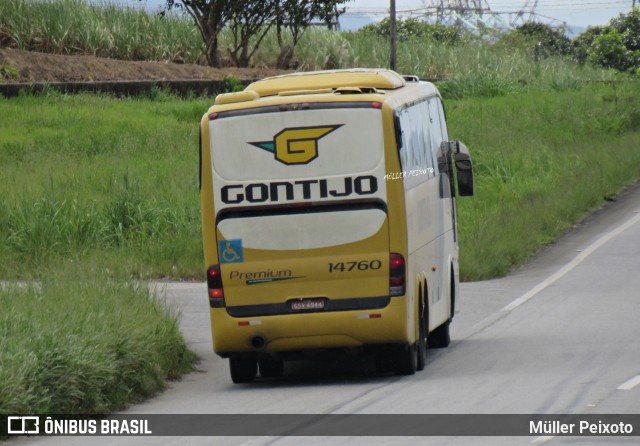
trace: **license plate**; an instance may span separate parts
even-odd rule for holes
[[[291,311],[318,310],[324,309],[325,305],[325,299],[319,298],[317,299],[304,299],[291,301]]]

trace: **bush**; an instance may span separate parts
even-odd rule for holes
[[[607,26],[604,27],[597,26],[593,27],[588,27],[586,31],[578,35],[572,42],[574,59],[580,64],[584,64],[587,62],[591,48],[598,37],[606,33],[610,32],[610,28]]]
[[[621,72],[636,73],[640,70],[640,8],[634,8],[627,15],[623,14],[611,20],[609,26],[598,28],[590,28],[574,40],[574,54],[577,61],[581,63],[588,62],[595,65],[615,69]]]
[[[396,27],[397,39],[401,41],[413,39],[420,39],[442,43],[448,45],[456,45],[468,40],[463,31],[454,27],[450,27],[440,24],[431,24],[422,20],[411,18],[401,20],[397,20]],[[368,34],[372,34],[383,37],[388,38],[390,34],[390,19],[386,18],[376,24],[369,24],[359,29],[357,33]]]
[[[114,411],[153,395],[165,387],[167,379],[173,379],[191,370],[195,355],[188,350],[180,334],[178,321],[145,286],[130,280],[113,280],[103,273],[91,272],[82,267],[77,271],[51,271],[43,281],[25,286],[16,285],[0,287],[0,371],[0,414],[23,413],[84,414]],[[81,280],[76,279],[78,271],[83,275]]]
[[[0,80],[18,81],[19,77],[19,71],[17,67],[13,65],[7,64],[3,64],[5,65],[0,65]]]
[[[571,40],[565,35],[563,29],[556,29],[547,24],[533,22],[526,23],[507,33],[500,39],[505,46],[513,46],[524,49],[528,53],[537,60],[555,56],[565,56],[571,54],[572,48]]]
[[[614,30],[611,30],[597,37],[591,46],[587,59],[588,62],[607,68],[613,68],[619,71],[626,71],[635,65],[633,57],[626,48],[621,34]]]

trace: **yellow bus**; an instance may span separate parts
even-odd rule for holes
[[[265,378],[282,376],[284,361],[318,353],[346,351],[372,355],[379,370],[407,375],[424,368],[427,347],[447,347],[458,291],[458,256],[455,195],[473,195],[472,163],[467,148],[458,141],[449,141],[441,96],[433,84],[383,69],[354,69],[287,74],[254,82],[243,91],[219,95],[200,123],[200,170],[202,227],[214,352],[229,360],[231,377],[234,383],[252,382],[258,374]]]

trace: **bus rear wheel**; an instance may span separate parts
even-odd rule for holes
[[[428,335],[427,341],[429,348],[445,348],[449,346],[450,342],[450,332],[449,328],[450,324],[450,321],[446,321],[446,322],[438,327],[432,332]]]
[[[450,325],[453,318],[455,305],[455,285],[454,276],[451,274],[450,285],[450,296],[449,319],[428,335],[427,342],[429,348],[445,348],[449,346],[450,342]]]
[[[406,346],[405,348],[395,353],[394,358],[394,372],[399,375],[412,375],[416,372],[417,366],[417,358],[416,349],[412,346]]]
[[[422,371],[426,365],[427,349],[428,319],[428,313],[425,309],[425,303],[428,302],[427,289],[427,284],[425,280],[422,285],[425,287],[420,287],[419,296],[418,325],[419,330],[416,346],[417,362],[416,367],[418,371]]]
[[[395,349],[391,351],[380,352],[375,357],[375,364],[376,368],[379,372],[386,373],[391,372],[400,375],[410,375],[414,374],[417,368],[417,358],[416,351],[414,346],[403,346],[405,347]]]
[[[258,361],[258,366],[261,377],[266,378],[278,378],[282,377],[284,370],[284,361],[279,359],[262,359]]]
[[[426,316],[421,313],[419,319],[419,338],[416,345],[417,353],[417,362],[416,367],[418,371],[422,371],[426,365],[427,347],[427,337]]]
[[[257,374],[257,362],[254,358],[232,357],[229,360],[231,380],[236,384],[243,383],[248,383],[253,382]]]

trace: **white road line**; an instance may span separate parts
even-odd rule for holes
[[[640,375],[636,375],[636,376],[630,379],[622,384],[618,387],[617,386],[617,390],[630,390],[637,386],[640,382]]]
[[[540,436],[531,441],[531,443],[537,444],[541,443],[545,443],[555,438],[555,436]]]
[[[523,304],[552,284],[568,273],[585,260],[591,254],[603,245],[627,229],[640,221],[640,213],[620,226],[602,237],[585,249],[570,262],[554,274],[549,277],[529,291],[502,308],[499,313],[509,312]]]
[[[461,338],[464,339],[482,331],[496,322],[507,316],[511,311],[525,303],[552,284],[571,271],[595,251],[612,239],[640,221],[640,214],[637,214],[626,222],[619,226],[602,237],[583,250],[573,259],[558,271],[537,285],[529,291],[511,302],[499,310],[472,326]]]

